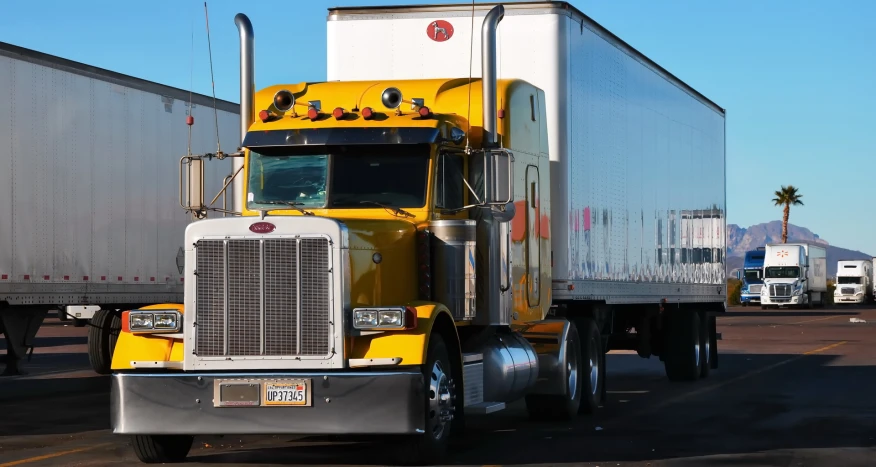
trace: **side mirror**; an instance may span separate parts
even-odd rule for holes
[[[742,274],[740,270],[736,270],[735,273],[735,277],[737,280],[741,280],[742,278]]]
[[[486,178],[486,203],[494,205],[506,205],[513,201],[513,153],[504,149],[485,150],[485,156],[488,168],[488,175]]]
[[[206,211],[204,201],[204,161],[199,157],[185,156],[180,159],[180,182],[179,203],[182,208],[192,213],[195,218],[202,218],[206,217]]]

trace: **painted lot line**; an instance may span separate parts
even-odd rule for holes
[[[73,454],[80,453],[108,446],[112,443],[102,443],[104,444],[99,444],[80,448],[41,455],[19,460],[0,464],[0,467],[10,467],[32,463],[46,460],[68,455]]]

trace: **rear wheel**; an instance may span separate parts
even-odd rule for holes
[[[595,409],[601,396],[601,391],[591,390],[591,384],[595,384],[598,389],[601,382],[601,360],[597,357],[591,358],[592,352],[584,354],[578,328],[573,320],[569,322],[570,327],[565,342],[565,360],[564,377],[567,387],[567,394],[561,395],[530,394],[525,397],[527,410],[531,418],[538,420],[570,420],[578,414],[579,410],[586,411],[591,409],[582,409],[582,405],[588,405]],[[593,335],[590,329],[596,330],[595,324],[591,318],[579,321],[585,326],[587,346],[592,346],[590,342]],[[597,330],[595,352],[599,351],[599,335]],[[583,400],[585,390],[588,394],[588,401]],[[596,397],[595,405],[589,401]],[[582,360],[587,354],[587,361]],[[590,378],[595,374],[596,380]]]
[[[700,330],[699,334],[700,344],[700,377],[704,378],[708,377],[711,369],[712,361],[712,353],[711,318],[707,313],[703,313],[700,319]]]
[[[134,435],[132,439],[132,443],[135,452],[140,461],[146,463],[174,463],[183,462],[187,456],[193,443],[194,436],[176,435]]]
[[[92,367],[97,374],[106,375],[112,373],[112,352],[115,345],[116,338],[112,338],[114,323],[121,331],[121,321],[114,311],[104,310],[97,310],[91,318],[91,326],[88,330],[88,359]]]
[[[664,362],[666,374],[671,381],[692,381],[697,380],[701,372],[701,357],[702,353],[700,335],[702,331],[699,312],[680,311],[670,312],[667,316],[667,330],[665,347],[668,351]]]

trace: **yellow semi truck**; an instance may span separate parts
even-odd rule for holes
[[[698,380],[718,366],[714,314],[724,312],[724,236],[681,231],[683,225],[725,230],[724,110],[565,2],[521,2],[507,5],[388,7],[329,10],[329,78],[326,82],[273,85],[255,90],[253,26],[243,13],[235,18],[241,38],[241,148],[238,153],[184,156],[184,206],[201,219],[214,211],[203,196],[203,166],[210,158],[233,158],[236,172],[224,185],[235,193],[235,208],[221,217],[194,221],[185,232],[185,301],[126,311],[112,362],[112,425],[115,433],[132,436],[135,452],[144,463],[185,459],[197,434],[262,434],[405,435],[412,440],[400,444],[412,462],[439,462],[451,435],[461,433],[466,416],[492,413],[523,399],[532,417],[561,421],[596,411],[604,401],[606,352],[632,349],[645,358],[658,355],[670,380]],[[454,73],[470,64],[469,49],[480,50],[480,71]],[[292,56],[276,62],[295,69]],[[681,222],[682,214],[702,221]]]

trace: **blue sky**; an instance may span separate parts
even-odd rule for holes
[[[743,226],[781,219],[781,209],[771,205],[772,193],[784,183],[800,187],[806,206],[792,208],[791,223],[809,228],[835,245],[876,254],[876,220],[869,203],[873,198],[874,160],[876,156],[876,37],[873,33],[876,2],[866,0],[820,1],[688,0],[654,0],[590,1],[574,0],[570,2],[727,110],[728,220]],[[25,2],[4,2],[0,23],[0,40],[84,63],[209,95],[211,91],[203,1],[181,0],[81,2],[36,0]],[[238,42],[233,16],[242,11],[252,19],[256,35],[256,86],[279,83],[325,79],[325,19],[328,6],[422,3],[458,3],[441,0],[306,0],[213,1],[208,2],[217,97],[238,102]]]

